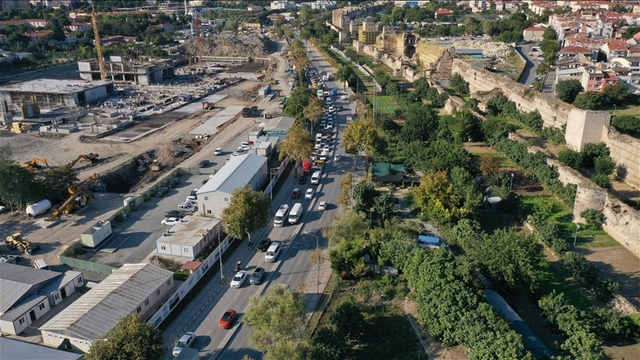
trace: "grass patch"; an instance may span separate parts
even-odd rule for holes
[[[377,110],[385,114],[390,115],[394,115],[396,110],[399,108],[391,98],[390,96],[385,95],[381,96],[376,96],[376,99],[375,99]],[[374,105],[374,98],[372,95],[368,95],[367,98],[370,104]]]
[[[501,153],[476,152],[470,151],[471,156],[474,157],[476,162],[480,162],[479,161],[480,156],[485,155],[490,155],[494,159],[498,161],[499,166],[502,170],[507,169],[517,169],[518,165],[507,157],[505,154]],[[468,150],[473,150],[472,148]]]
[[[359,343],[353,349],[353,359],[378,359],[382,360],[393,359],[427,359],[427,356],[402,309],[402,303],[407,291],[405,282],[401,278],[384,276],[369,280],[362,280],[356,283],[337,280],[334,291],[324,313],[318,323],[319,327],[331,325],[330,317],[337,306],[344,300],[352,297],[361,307],[365,322],[363,329],[364,335]]]
[[[606,110],[610,111],[611,112],[615,115],[627,115],[640,116],[640,105],[621,105],[616,108],[607,108]]]
[[[586,310],[591,307],[591,303],[573,286],[560,274],[545,260],[542,260],[540,264],[540,269],[538,273],[538,287],[537,292],[545,295],[550,293],[555,290],[557,294],[564,293],[565,298],[569,304],[574,305],[577,309]]]

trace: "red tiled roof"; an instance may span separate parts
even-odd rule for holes
[[[569,47],[562,48],[560,52],[561,53],[592,53],[592,50],[584,47],[576,46],[567,46]]]
[[[453,11],[452,11],[448,9],[439,9],[435,11],[435,14],[438,15],[453,14]]]

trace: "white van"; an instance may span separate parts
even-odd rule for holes
[[[276,213],[275,217],[274,218],[274,226],[284,226],[284,222],[289,212],[289,206],[286,204],[282,204]]]
[[[300,220],[303,213],[302,203],[295,203],[292,208],[289,214],[288,218],[288,222],[293,225],[294,224],[295,224]]]
[[[314,185],[318,185],[320,180],[321,174],[321,172],[319,171],[315,171],[317,172],[314,172],[311,178],[311,184]]]
[[[195,212],[197,208],[191,204],[189,203],[180,203],[182,204],[178,205],[178,210],[185,212],[189,212],[190,213]]]
[[[270,262],[275,262],[281,250],[281,243],[276,241],[274,242],[272,242],[272,243],[268,249],[265,254],[265,261]]]

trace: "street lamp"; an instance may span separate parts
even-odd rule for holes
[[[576,245],[577,235],[580,228],[580,224],[576,224],[576,230],[574,238],[573,247],[575,248]]]
[[[511,193],[512,189],[514,174],[512,173],[509,175],[511,176],[510,185],[510,191]]]
[[[316,259],[316,281],[316,293],[319,293],[319,259]],[[303,234],[308,235],[315,237],[316,241],[316,252],[318,251],[319,247],[319,237],[315,235],[305,231]]]

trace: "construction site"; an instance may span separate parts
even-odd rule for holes
[[[34,176],[53,168],[70,167],[78,171],[78,183],[68,188],[68,195],[65,200],[53,203],[46,199],[28,205],[26,210],[0,212],[0,239],[6,239],[0,249],[0,261],[31,261],[42,259],[51,264],[59,263],[58,256],[81,235],[87,226],[104,217],[112,215],[132,198],[145,191],[179,167],[193,174],[198,174],[197,163],[213,155],[215,149],[247,133],[264,119],[282,115],[281,99],[289,95],[291,86],[291,61],[279,51],[258,60],[240,58],[226,63],[209,61],[216,58],[199,53],[191,62],[175,69],[172,62],[159,61],[149,66],[121,58],[81,62],[78,73],[87,80],[61,80],[41,79],[3,86],[0,95],[0,147],[9,146],[13,160]],[[286,41],[274,42],[274,51],[286,47]],[[120,255],[118,262],[143,260]],[[259,109],[248,116],[241,111],[246,107]],[[137,71],[143,76],[124,75]],[[269,93],[258,92],[267,86]],[[171,183],[176,186],[180,180]]]

